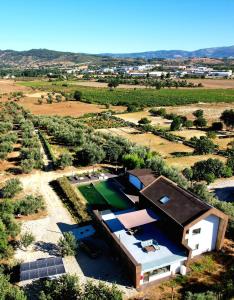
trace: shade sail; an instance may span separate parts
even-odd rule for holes
[[[150,223],[154,222],[158,220],[158,218],[151,209],[143,209],[141,210],[135,211],[122,214],[117,216],[117,218],[123,225],[126,229],[128,229],[136,227]]]

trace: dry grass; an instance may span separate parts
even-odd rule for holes
[[[205,117],[208,121],[210,123],[218,121],[220,117],[222,112],[226,109],[234,109],[234,103],[197,103],[199,104],[194,104],[179,106],[170,106],[166,107],[167,114],[168,113],[173,113],[186,116],[189,120],[190,119],[194,120],[193,112],[198,109],[200,109],[204,110],[204,115]]]
[[[9,93],[14,92],[21,91],[25,92],[30,91],[30,88],[29,88],[22,86],[17,85],[15,81],[13,80],[0,80],[0,94]]]
[[[105,106],[101,105],[84,103],[82,102],[71,101],[67,101],[59,103],[54,103],[50,104],[44,103],[40,106],[37,101],[38,97],[37,98],[31,97],[24,97],[26,98],[22,98],[20,101],[16,102],[21,105],[25,108],[29,110],[34,114],[39,115],[51,115],[68,116],[72,116],[77,117],[87,113],[97,113],[102,112],[106,110]],[[115,111],[123,111],[126,109],[122,106],[114,106],[109,108]]]
[[[125,128],[115,128],[100,130],[99,131],[112,134],[121,136],[126,138],[135,143],[145,146],[149,147],[150,149],[159,153],[164,157],[171,157],[173,152],[193,152],[193,149],[189,147],[179,143],[175,143],[167,140],[165,139],[152,134],[153,133],[142,133],[132,128],[128,128],[124,127]]]
[[[171,123],[171,120],[167,120],[160,117],[156,117],[152,116],[151,115],[148,111],[142,111],[140,112],[136,112],[132,113],[122,114],[118,115],[118,117],[124,119],[122,120],[128,121],[133,123],[138,124],[138,122],[141,118],[146,117],[150,120],[151,120],[151,125],[155,125],[156,126],[165,128],[169,128]]]
[[[187,140],[189,140],[193,137],[198,137],[198,138],[202,136],[204,136],[207,134],[204,131],[192,129],[183,129],[185,130],[177,131],[172,131],[171,133],[177,136],[183,137]]]
[[[179,170],[183,170],[184,168],[193,166],[196,162],[203,160],[206,160],[210,158],[217,159],[222,160],[220,161],[226,162],[226,158],[222,156],[210,154],[206,154],[208,155],[196,155],[181,157],[170,157],[166,158],[166,162],[171,166],[178,168]]]
[[[223,79],[190,79],[187,81],[192,82],[198,84],[198,83],[202,83],[204,87],[204,88],[217,89],[233,89],[234,87],[234,80],[232,79],[227,80]]]
[[[226,150],[228,146],[229,143],[233,141],[234,141],[234,138],[217,138],[213,141],[216,142],[214,143],[218,145],[220,150]]]

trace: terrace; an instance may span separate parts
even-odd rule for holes
[[[134,209],[130,209],[130,210],[115,212],[109,210],[101,212],[102,218],[111,231],[125,247],[138,263],[142,264],[142,271],[145,272],[151,269],[156,269],[177,262],[183,261],[187,259],[186,252],[180,247],[167,238],[157,226],[157,216],[150,214],[148,217],[138,218],[139,225],[133,224],[136,230],[129,231],[121,221],[121,215],[129,216],[131,212],[140,213]],[[145,249],[147,245],[156,249]],[[147,244],[151,241],[150,245]],[[128,226],[131,227],[130,223]]]

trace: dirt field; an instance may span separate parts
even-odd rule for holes
[[[192,82],[198,84],[198,83],[202,83],[204,87],[204,88],[217,89],[221,88],[226,89],[233,89],[234,87],[234,80],[232,79],[197,79],[188,79],[189,82]]]
[[[211,154],[207,155],[198,155],[183,157],[169,157],[164,160],[171,166],[173,166],[181,170],[185,169],[184,168],[193,166],[196,162],[203,160],[206,160],[210,158],[217,159],[222,160],[220,161],[226,162],[226,158],[218,155],[214,155]]]
[[[234,138],[217,138],[214,140],[215,144],[217,144],[219,147],[219,149],[224,150],[226,150],[228,146],[229,143],[233,141],[234,141]]]
[[[168,113],[174,113],[186,116],[188,118],[193,120],[195,118],[192,114],[195,110],[200,109],[204,110],[204,115],[207,120],[211,123],[219,120],[219,116],[220,117],[222,112],[226,109],[234,109],[234,104],[226,103],[198,103],[200,104],[195,104],[180,106],[170,106],[166,107],[167,114]]]
[[[107,109],[104,106],[100,105],[84,103],[83,102],[69,101],[58,103],[54,103],[50,104],[44,103],[40,106],[37,102],[38,96],[37,98],[31,97],[26,97],[17,102],[17,103],[25,107],[25,108],[30,110],[33,114],[40,115],[50,115],[69,116],[73,116],[75,117],[80,116],[86,113],[95,113],[102,112]],[[122,106],[109,107],[115,111],[123,111],[126,109]]]
[[[136,112],[132,113],[122,114],[118,115],[118,117],[124,119],[122,120],[128,121],[133,123],[138,124],[138,122],[141,118],[146,117],[150,120],[151,120],[151,124],[157,126],[165,128],[169,128],[171,123],[171,120],[167,120],[160,117],[156,117],[152,116],[151,115],[148,111],[143,111],[139,112]]]
[[[142,133],[132,128],[125,127],[123,128],[115,128],[100,130],[99,131],[112,134],[121,136],[126,138],[135,143],[146,146],[159,153],[164,157],[171,157],[171,153],[176,152],[193,152],[193,149],[189,147],[182,144],[176,143],[174,143],[160,137],[154,135],[150,133]]]
[[[191,139],[193,137],[198,137],[198,138],[202,136],[205,136],[206,135],[204,131],[192,129],[184,129],[186,130],[176,131],[172,131],[171,133],[177,136],[183,137],[187,140]]]
[[[24,92],[30,91],[30,88],[29,88],[22,86],[17,85],[14,81],[15,80],[0,80],[0,94],[9,93],[19,91],[26,91]]]

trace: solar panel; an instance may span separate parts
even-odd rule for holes
[[[35,261],[34,262],[26,263],[21,264],[20,271],[20,280],[22,281],[31,279],[35,279],[44,278],[48,276],[63,274],[65,273],[65,269],[63,263],[63,261],[61,257],[53,257],[49,258]]]

